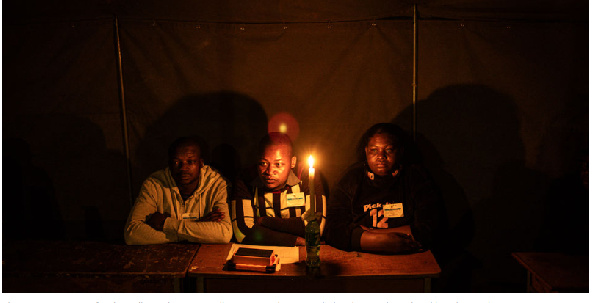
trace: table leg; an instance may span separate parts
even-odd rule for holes
[[[200,293],[204,293],[206,292],[205,285],[205,281],[204,277],[196,277],[196,292]]]
[[[423,292],[426,293],[431,293],[431,278],[425,278],[424,281],[424,287]]]
[[[175,294],[176,293],[184,292],[182,290],[182,278],[175,278],[173,282],[174,290]]]

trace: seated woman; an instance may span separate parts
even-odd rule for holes
[[[362,161],[350,167],[332,193],[328,207],[328,218],[324,232],[325,241],[336,248],[348,251],[360,251],[387,254],[399,254],[416,252],[429,248],[438,214],[436,208],[438,196],[426,172],[417,162],[416,150],[410,137],[397,125],[386,123],[379,123],[368,129],[362,137],[359,145]]]
[[[287,246],[304,246],[305,223],[302,217],[309,205],[309,194],[308,173],[300,169],[297,177],[293,170],[297,166],[292,142],[286,134],[280,133],[268,133],[259,144],[260,159],[250,174],[241,176],[235,184],[234,197],[232,203],[232,217],[234,233],[237,241],[243,244]],[[323,188],[317,173],[315,181],[316,203],[316,211],[322,213],[321,228],[322,234],[325,223],[326,200],[323,194]]]

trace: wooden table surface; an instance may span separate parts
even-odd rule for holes
[[[223,267],[229,252],[231,244],[223,245],[202,245],[189,267],[188,273],[189,277],[197,277],[214,281],[221,279],[232,279],[245,280],[244,285],[238,285],[234,290],[219,286],[218,291],[231,292],[243,289],[247,291],[268,291],[261,287],[255,289],[250,286],[249,281],[254,279],[269,280],[269,284],[276,280],[283,281],[300,281],[304,283],[316,281],[323,286],[316,285],[318,289],[326,291],[328,287],[334,287],[342,281],[355,280],[359,281],[372,280],[374,285],[371,289],[382,290],[378,281],[383,281],[392,279],[401,280],[416,280],[410,282],[417,282],[422,284],[423,279],[437,278],[441,271],[434,257],[430,251],[408,255],[378,255],[374,254],[342,251],[327,245],[322,245],[320,254],[321,260],[321,266],[319,272],[307,272],[304,261],[306,253],[302,246],[299,250],[300,254],[300,262],[292,264],[283,264],[280,271],[273,273],[263,273],[236,271],[224,271]],[[348,286],[345,291],[350,291],[361,282],[357,282]],[[290,289],[300,291],[311,291],[310,287],[303,289]],[[199,288],[211,286],[207,285]]]
[[[430,251],[417,254],[388,256],[363,253],[341,251],[326,245],[321,245],[321,266],[319,272],[307,272],[305,264],[305,249],[299,248],[301,262],[282,265],[280,271],[271,274],[251,272],[224,271],[223,267],[232,244],[215,245],[181,244],[174,243],[159,245],[135,246],[93,242],[56,242],[29,241],[4,244],[2,260],[3,292],[151,292],[196,291],[229,292],[420,292],[430,290],[430,279],[440,276],[440,269]],[[183,288],[182,283],[192,285],[190,289]]]
[[[109,292],[128,291],[136,292],[143,291],[146,284],[149,291],[173,291],[173,285],[159,286],[163,280],[183,279],[186,275],[187,269],[200,245],[196,244],[178,244],[174,243],[157,245],[133,246],[95,242],[22,241],[24,242],[3,243],[2,266],[4,291],[11,292],[64,291],[71,292],[105,291]],[[127,281],[134,281],[127,285],[119,286]],[[104,287],[100,281],[108,283]],[[45,286],[40,283],[50,284]],[[70,283],[75,285],[66,286]]]
[[[527,270],[530,276],[528,280],[528,290],[540,292],[589,292],[589,257],[585,256],[569,255],[561,253],[520,252],[512,254],[515,259]]]

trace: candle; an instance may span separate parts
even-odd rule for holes
[[[315,176],[314,160],[311,154],[308,160],[309,166],[309,192],[310,198],[309,211],[305,212],[307,224],[305,227],[305,237],[306,259],[306,264],[309,269],[320,268],[320,224],[316,214],[316,195],[314,182]]]
[[[310,209],[312,214],[316,214],[316,195],[314,187],[315,170],[314,165],[314,160],[312,156],[313,155],[310,155],[308,160],[309,166],[309,185],[310,205]]]

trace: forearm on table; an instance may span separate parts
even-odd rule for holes
[[[231,240],[232,232],[231,224],[227,215],[225,219],[218,222],[204,222],[186,219],[180,220],[171,218],[167,218],[165,221],[164,230],[167,235],[176,235],[176,237],[182,240],[187,240],[192,242],[207,243],[226,243]]]
[[[386,250],[386,246],[390,245],[389,241],[387,241],[384,233],[380,233],[366,231],[362,233],[360,240],[360,244],[361,250],[365,251],[374,252],[381,252]]]
[[[140,192],[132,209],[125,228],[124,233],[125,242],[130,245],[160,244],[177,241],[177,238],[155,229],[145,222],[154,212],[164,212],[155,201],[156,192],[154,192],[150,182],[145,182],[144,186]]]
[[[124,236],[126,244],[131,245],[136,245],[159,244],[177,241],[177,238],[172,235],[168,235],[164,232],[155,230],[147,224],[141,221],[132,221],[126,227]]]
[[[211,205],[209,209],[214,211],[217,209],[224,216],[219,220],[215,221],[211,220],[205,221],[203,217],[203,221],[183,219],[184,220],[171,220],[170,218],[165,221],[165,231],[175,232],[181,238],[192,242],[209,243],[228,243],[231,239],[233,233],[227,200],[227,192],[225,183],[221,182],[217,187],[210,191],[209,198],[204,203]],[[203,216],[207,214],[200,214]],[[213,201],[212,203],[208,201]]]
[[[421,245],[411,237],[405,234],[393,233],[382,233],[367,231],[363,231],[360,237],[360,246],[362,251],[385,254],[404,254],[417,252],[421,250]]]

